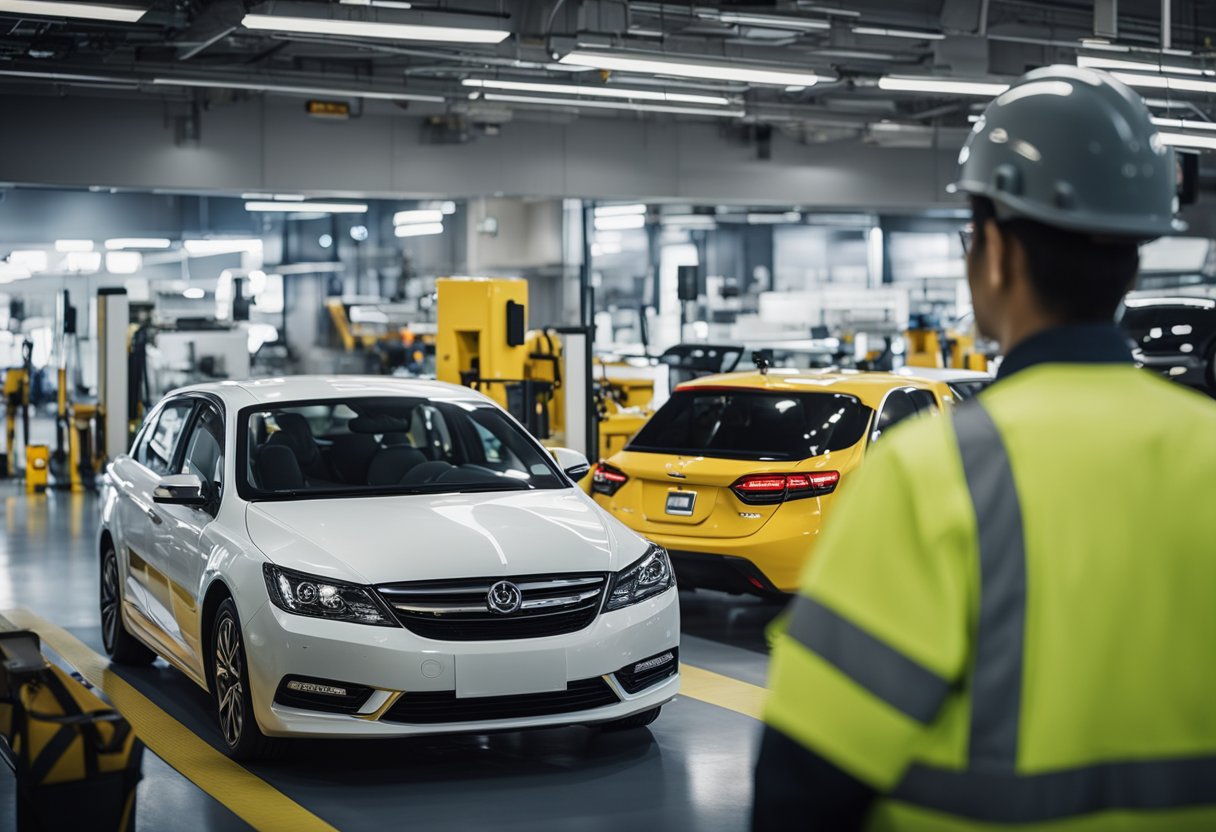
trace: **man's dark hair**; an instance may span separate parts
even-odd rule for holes
[[[996,219],[1001,229],[1017,239],[1025,252],[1029,275],[1035,294],[1045,311],[1067,322],[1088,322],[1111,321],[1124,295],[1133,287],[1139,266],[1139,242],[1125,238],[1097,238],[1091,235],[1058,229],[1026,218],[998,219],[992,201],[983,197],[971,197],[971,204],[975,229],[974,246],[982,249],[984,223],[990,219]]]

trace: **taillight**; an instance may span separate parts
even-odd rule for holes
[[[773,504],[791,500],[825,495],[831,493],[839,483],[840,475],[838,471],[818,471],[803,473],[781,474],[755,474],[742,477],[731,486],[731,490],[742,502],[750,504]]]
[[[592,492],[612,496],[628,481],[628,477],[625,473],[601,460],[596,466],[592,479]]]

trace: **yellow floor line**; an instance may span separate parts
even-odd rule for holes
[[[117,710],[124,716],[151,751],[247,823],[259,830],[291,830],[298,832],[336,832],[335,828],[290,799],[272,786],[222,754],[164,711],[110,669],[108,660],[95,652],[66,630],[26,610],[3,611],[3,616],[16,626],[32,630],[50,647],[92,684],[102,690]]]
[[[758,720],[762,718],[763,707],[767,692],[765,688],[704,669],[681,663],[681,695],[718,706]]]

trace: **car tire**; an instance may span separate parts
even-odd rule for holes
[[[640,729],[648,726],[656,720],[660,714],[662,706],[657,706],[648,710],[620,719],[600,724],[600,729],[605,732],[616,732]]]
[[[228,756],[237,760],[265,759],[273,756],[277,744],[261,732],[254,715],[240,621],[234,602],[229,597],[220,604],[212,621],[211,636],[211,648],[208,664],[209,678],[221,735]]]
[[[121,583],[116,554],[113,544],[107,542],[102,558],[101,567],[99,601],[103,647],[111,660],[118,664],[137,665],[149,665],[155,660],[156,654],[128,632],[122,619],[122,600]]]

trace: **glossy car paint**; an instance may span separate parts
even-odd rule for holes
[[[382,703],[402,691],[458,691],[459,669],[490,665],[500,674],[502,693],[531,693],[529,666],[560,666],[569,682],[601,676],[678,645],[679,611],[675,589],[624,609],[599,614],[589,627],[571,634],[516,640],[446,642],[423,638],[401,628],[332,621],[287,613],[270,603],[262,571],[265,563],[356,584],[588,571],[617,572],[646,553],[647,542],[601,510],[576,487],[537,491],[246,502],[236,493],[236,413],[245,406],[357,396],[407,396],[433,399],[490,401],[467,389],[436,382],[375,377],[293,378],[195,385],[165,397],[206,398],[225,413],[224,496],[214,517],[200,509],[154,503],[152,493],[160,477],[127,454],[107,466],[99,534],[115,542],[123,592],[122,617],[128,631],[201,686],[207,687],[205,637],[216,598],[231,595],[241,618],[256,720],[267,735],[390,736],[531,727],[616,720],[669,701],[679,690],[678,674],[631,697],[608,677],[621,702],[594,710],[521,719],[417,726],[376,721],[375,714],[341,715],[287,707],[272,702],[280,678],[293,674],[374,687],[373,701]],[[149,413],[149,425],[165,402]]]
[[[630,479],[613,495],[594,494],[595,500],[621,522],[671,551],[679,572],[688,555],[744,559],[760,572],[765,589],[793,591],[835,502],[861,464],[874,438],[875,419],[891,392],[909,389],[930,391],[940,413],[952,400],[945,382],[887,373],[827,372],[774,369],[765,374],[750,372],[709,376],[681,385],[680,391],[702,387],[727,387],[764,391],[845,393],[873,410],[869,427],[861,440],[847,448],[796,461],[769,462],[625,450],[611,456],[606,462],[626,474]],[[728,486],[748,474],[798,473],[838,470],[841,480],[833,493],[770,505],[753,505],[742,502]],[[692,516],[673,516],[664,511],[664,497],[673,488],[699,491]]]

